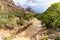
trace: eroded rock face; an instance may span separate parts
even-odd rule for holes
[[[11,13],[15,12],[15,14],[18,10],[20,14],[21,12],[21,14],[25,12],[24,11],[23,8],[19,6],[19,7],[15,5],[13,1],[11,0],[5,0],[7,1],[4,0],[0,1],[0,11],[7,12],[11,12]]]

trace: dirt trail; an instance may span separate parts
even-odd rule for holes
[[[30,40],[30,38],[40,31],[42,26],[41,23],[41,21],[40,21],[35,18],[32,20],[32,25],[31,25],[25,30],[19,34],[19,38],[20,37],[19,39],[22,40]],[[17,39],[18,37],[14,39],[17,40],[19,40]]]

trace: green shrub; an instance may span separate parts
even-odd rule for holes
[[[34,16],[34,14],[32,13],[26,13],[28,14],[24,14],[23,18],[26,20],[32,19]]]
[[[35,17],[40,20],[43,19],[44,15],[43,13],[41,14],[34,14],[34,18]]]
[[[43,40],[48,40],[48,37],[46,36],[41,39]]]
[[[17,21],[12,18],[9,18],[7,21],[6,26],[9,28],[13,28],[17,26]]]
[[[22,14],[18,11],[15,12],[17,13],[11,12],[4,12],[0,11],[0,28],[13,28],[17,26],[18,24],[23,25],[25,22],[25,20],[30,20],[28,19],[33,18],[34,14],[33,16],[33,13],[24,14],[24,13]],[[16,20],[16,17],[20,18],[18,19],[20,20]]]
[[[23,25],[25,23],[25,19],[21,18],[21,19],[17,21],[17,24]]]
[[[60,40],[60,37],[57,37],[53,40]]]
[[[37,18],[42,20],[42,23],[46,25],[47,28],[56,28],[56,27],[60,28],[60,3],[56,3],[54,4],[50,7],[43,13],[37,16]]]
[[[11,13],[4,12],[0,12],[0,28],[8,28],[6,27],[12,28],[16,26],[17,24],[15,18],[15,16]]]

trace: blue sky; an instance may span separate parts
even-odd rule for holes
[[[21,7],[26,8],[30,7],[36,12],[41,13],[45,11],[50,5],[51,7],[51,4],[58,2],[60,2],[60,0],[13,0],[16,5],[19,6],[23,6]]]

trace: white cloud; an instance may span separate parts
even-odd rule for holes
[[[13,0],[16,5],[18,6],[19,5],[23,7],[24,8],[26,8],[30,6],[31,7],[37,7],[35,8],[40,7],[36,10],[42,9],[40,10],[45,10],[52,4],[56,2],[60,2],[60,0]],[[34,8],[34,10],[35,10],[35,9]]]
[[[16,5],[19,5],[16,3],[20,3],[18,4],[22,5],[26,4],[27,1],[25,0],[13,0]]]
[[[22,6],[23,5],[34,6],[40,5],[40,3],[45,4],[50,3],[51,4],[57,2],[59,2],[60,0],[13,0],[17,6],[18,4]],[[39,3],[39,4],[38,5],[38,3]]]

